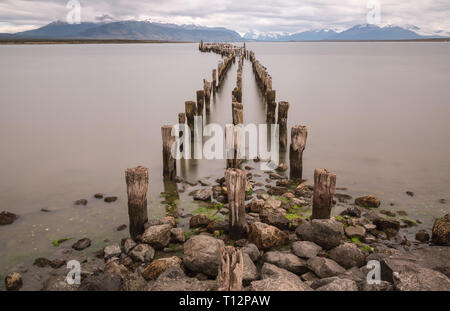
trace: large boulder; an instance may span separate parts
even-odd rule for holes
[[[359,197],[355,199],[355,204],[362,207],[371,208],[375,208],[379,207],[381,203],[379,199],[374,195],[369,195],[367,196]]]
[[[258,279],[258,272],[257,268],[250,257],[247,253],[243,253],[243,280],[244,284],[247,284]]]
[[[322,257],[315,257],[308,260],[307,263],[308,268],[315,273],[318,277],[323,278],[332,277],[345,272],[346,271],[344,268],[334,261],[330,259]]]
[[[270,251],[265,253],[263,257],[264,261],[270,263],[294,273],[299,275],[307,272],[308,270],[306,262],[290,252]]]
[[[320,250],[323,248],[313,242],[307,241],[297,241],[292,244],[291,249],[294,254],[299,257],[308,259],[311,258],[316,257]]]
[[[442,245],[450,246],[450,214],[448,214],[443,217],[435,220],[432,231],[432,240],[435,244]]]
[[[164,224],[160,225],[151,226],[146,229],[142,236],[142,242],[149,244],[153,247],[157,249],[161,249],[167,246],[170,243],[172,225],[168,224]]]
[[[352,280],[336,278],[327,284],[317,288],[316,290],[319,291],[357,291],[358,289],[356,282]]]
[[[344,237],[344,228],[342,223],[337,221],[333,219],[313,219],[312,221],[303,223],[296,229],[296,233],[300,239],[313,242],[317,244],[327,250],[335,247],[340,244]]]
[[[275,247],[282,246],[288,243],[289,239],[288,235],[286,233],[275,227],[264,223],[256,222],[251,225],[251,231],[249,235],[249,240],[252,242],[260,249],[266,250]]]
[[[282,208],[271,208],[265,207],[260,213],[259,217],[260,215],[261,222],[271,225],[283,230],[288,229],[289,229],[289,221],[286,217],[286,212],[287,211]]]
[[[332,249],[328,253],[329,257],[343,267],[347,269],[354,267],[362,267],[365,263],[365,255],[355,244],[346,242]]]
[[[195,278],[188,278],[180,267],[175,266],[169,268],[160,275],[154,282],[149,285],[149,291],[208,291],[213,290],[211,283],[199,281],[199,280]]]
[[[198,235],[192,237],[184,243],[184,255],[183,262],[188,269],[194,272],[200,272],[210,276],[217,276],[221,258],[221,248],[225,246],[223,241],[206,235]]]
[[[142,273],[142,276],[147,280],[157,279],[163,272],[172,267],[179,267],[181,268],[182,263],[182,259],[176,256],[171,257],[163,258],[162,258],[155,260],[148,265]]]
[[[249,290],[254,291],[308,291],[312,290],[311,288],[301,281],[301,279],[295,274],[271,264],[265,262],[261,270],[261,274],[262,280],[253,281],[248,288]]]

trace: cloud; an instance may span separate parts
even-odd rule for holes
[[[260,33],[269,32],[285,32],[292,33],[311,29],[330,28],[341,30],[357,24],[366,24],[367,8],[367,0],[305,0],[301,1],[289,0],[277,0],[273,1],[261,0],[156,0],[149,1],[137,0],[80,0],[82,11],[82,21],[141,20],[150,20],[160,22],[183,24],[193,24],[214,27],[225,27],[243,33],[253,30]],[[413,25],[419,28],[419,32],[430,34],[439,32],[450,32],[450,0],[420,0],[410,1],[388,0],[380,0],[381,14],[381,25]],[[65,20],[69,9],[65,6],[69,0],[5,0],[0,3],[0,31],[11,32],[32,27],[39,27],[56,20]]]

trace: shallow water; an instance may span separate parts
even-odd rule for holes
[[[211,71],[218,63],[219,55],[198,52],[196,44],[74,45],[0,46],[0,172],[0,208],[21,215],[13,225],[0,227],[0,275],[19,262],[31,264],[33,258],[53,252],[52,240],[66,237],[81,238],[88,235],[93,241],[92,252],[105,245],[104,238],[117,242],[128,231],[116,232],[115,227],[128,223],[124,169],[144,164],[150,168],[149,216],[156,218],[165,214],[165,205],[160,194],[173,186],[162,182],[162,159],[160,126],[177,122],[177,114],[184,111],[184,101],[195,100],[195,90],[203,88],[202,78],[211,79]],[[277,100],[290,101],[289,125],[302,124],[309,126],[308,143],[304,155],[304,175],[310,181],[315,167],[324,167],[336,173],[339,187],[348,187],[348,194],[356,196],[374,193],[381,199],[383,207],[393,210],[407,210],[410,219],[422,219],[424,228],[430,228],[434,218],[449,212],[449,206],[439,203],[439,199],[450,199],[449,121],[450,44],[446,43],[396,43],[248,43],[247,47],[255,51],[257,58],[267,67],[273,78],[273,87],[277,92]],[[255,82],[249,61],[245,61],[243,77],[244,122],[264,123],[265,109]],[[231,122],[231,92],[236,80],[236,65],[232,65],[220,93],[212,101],[209,122],[224,124]],[[214,179],[223,175],[224,160],[178,162],[179,174],[191,180],[207,177]],[[186,194],[196,187],[179,194],[176,203],[187,212],[195,208]],[[92,197],[97,192],[119,196],[119,200],[111,205]],[[88,207],[76,207],[72,203],[79,198],[89,199]],[[405,194],[406,190],[415,192],[414,198]],[[40,212],[42,208],[51,209],[50,213]]]

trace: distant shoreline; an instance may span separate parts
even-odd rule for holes
[[[198,43],[193,41],[181,41],[159,40],[136,40],[114,39],[20,39],[0,38],[0,45],[42,45],[65,44],[147,44],[170,43]],[[256,41],[250,40],[241,42],[254,43],[299,43],[306,42],[304,43],[337,42],[450,42],[450,38],[431,38],[429,39],[417,39],[395,40],[302,40],[294,41],[296,40],[288,41]]]

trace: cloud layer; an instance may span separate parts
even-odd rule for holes
[[[339,1],[331,0],[277,0],[273,1],[257,0],[155,0],[148,1],[138,0],[81,0],[81,21],[103,21],[136,19],[179,24],[193,24],[212,27],[217,26],[224,27],[235,30],[242,34],[251,31],[258,33],[281,32],[291,33],[320,28],[332,28],[336,30],[341,30],[357,24],[367,23],[368,3],[379,2],[381,11],[381,25],[393,24],[401,26],[412,25],[419,27],[418,32],[424,34],[445,34],[450,35],[450,0],[418,0],[412,1],[390,0],[343,0]],[[35,28],[56,20],[65,20],[70,9],[66,7],[69,0],[1,0],[0,5],[0,32],[16,32]]]

